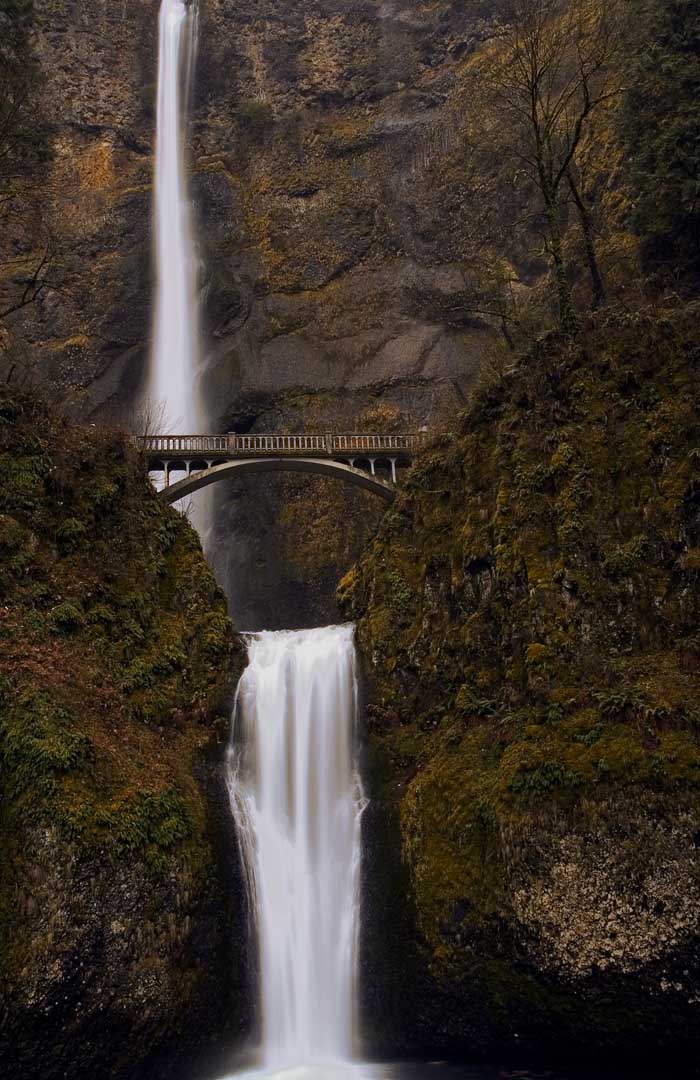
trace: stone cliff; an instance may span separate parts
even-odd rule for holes
[[[207,363],[202,376],[214,430],[353,428],[366,416],[377,423],[377,405],[408,426],[434,422],[460,406],[483,348],[497,333],[491,321],[469,311],[471,222],[460,203],[465,150],[462,145],[464,60],[490,33],[493,5],[324,2],[250,5],[232,0],[208,0],[200,5],[200,32],[189,150],[193,196],[200,227]],[[41,67],[40,110],[53,128],[53,155],[42,183],[39,215],[12,236],[14,273],[51,249],[51,287],[9,321],[20,362],[36,368],[49,391],[83,417],[120,417],[136,427],[151,315],[150,216],[158,3],[61,2],[37,5],[35,48]],[[222,532],[230,541],[227,566],[218,567],[221,579],[236,578],[244,623],[275,620],[274,603],[260,601],[261,590],[280,595],[279,559],[290,563],[289,553],[269,559],[249,584],[249,566],[260,561],[260,525],[246,520],[252,488],[238,485],[221,502],[237,505],[235,519],[222,510]],[[280,507],[312,487],[272,483],[259,508],[273,550],[298,549],[308,529],[291,514],[280,528]],[[281,621],[303,600],[298,586],[282,604]],[[336,549],[335,527],[312,515],[310,529],[320,526]],[[334,519],[348,512],[347,501],[328,494]],[[325,579],[337,572],[336,550],[326,559]],[[312,602],[307,618],[324,616]]]
[[[554,201],[563,265],[558,285],[572,294],[571,334],[553,334],[551,231],[533,180],[517,163],[524,142],[487,95],[489,62],[508,68],[509,33],[499,0],[258,0],[202,0],[187,156],[199,228],[205,355],[201,378],[213,430],[403,430],[426,425],[439,432],[388,514],[368,496],[316,478],[272,477],[218,485],[210,559],[244,630],[357,619],[367,677],[368,787],[363,1001],[369,1039],[376,1051],[538,1049],[596,1055],[695,1051],[700,989],[698,738],[698,474],[697,193],[695,92],[698,26],[647,0],[605,57],[614,84],[581,140],[570,182]],[[32,181],[6,199],[0,167],[0,212],[11,211],[0,241],[0,343],[10,392],[0,403],[0,536],[6,651],[0,665],[2,751],[9,778],[0,884],[5,1014],[17,1038],[0,1045],[0,1061],[18,1075],[62,1076],[72,1063],[92,1077],[169,1068],[197,1027],[216,1038],[245,1022],[242,912],[228,915],[211,753],[220,752],[231,640],[220,597],[187,524],[155,503],[122,437],[97,433],[115,420],[137,430],[158,418],[141,400],[153,292],[150,231],[158,0],[37,0],[30,46],[38,74],[31,97],[42,137]],[[78,430],[16,388],[23,378],[91,427]],[[594,253],[609,303],[594,295],[587,270]],[[665,64],[649,66],[644,37],[653,37]],[[112,1037],[109,1061],[100,1047],[106,1017]]]
[[[543,292],[547,275],[535,195],[513,166],[473,64],[503,38],[502,3],[315,0],[312,4],[202,0],[188,150],[199,229],[206,360],[201,378],[213,430],[313,430],[431,426],[449,429],[481,363],[515,332],[505,309],[535,305],[522,324],[527,338],[550,318]],[[51,287],[7,321],[17,363],[35,368],[49,390],[83,418],[119,418],[135,429],[147,423],[141,398],[152,297],[150,219],[158,3],[38,2],[34,47],[41,73],[37,110],[52,127],[52,157],[42,172],[36,215],[11,231],[5,287],[49,253]],[[235,592],[242,625],[252,628],[327,621],[337,616],[330,585],[359,552],[377,516],[371,503],[318,481],[270,480],[220,488],[215,568],[219,580]],[[621,156],[609,115],[603,114],[582,145],[581,167],[610,289],[636,263],[619,167]],[[580,238],[572,227],[565,242],[581,263]],[[571,277],[576,294],[587,294],[580,268]]]

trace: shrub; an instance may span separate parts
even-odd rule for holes
[[[80,609],[73,603],[66,601],[53,608],[50,613],[50,626],[53,631],[57,633],[65,634],[74,632],[82,626],[84,622],[84,616]]]
[[[255,141],[261,140],[271,129],[274,125],[274,113],[269,103],[261,100],[256,100],[242,103],[238,109],[238,118],[241,129],[245,132]]]
[[[87,534],[87,529],[84,523],[73,517],[69,517],[62,522],[58,528],[56,535],[58,544],[61,551],[65,553],[71,552],[77,548],[85,538]]]
[[[72,717],[65,709],[57,708],[45,694],[26,692],[19,695],[14,704],[4,709],[0,718],[0,757],[3,763],[8,794],[17,795],[27,790],[46,795],[54,793],[57,775],[77,768],[87,760],[90,752],[90,743],[87,736],[71,729]]]

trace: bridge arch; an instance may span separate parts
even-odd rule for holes
[[[159,497],[167,503],[172,504],[205,487],[227,478],[257,473],[287,471],[308,473],[332,477],[368,491],[379,496],[389,503],[393,501],[395,492],[393,487],[379,477],[355,467],[330,459],[269,457],[231,460],[191,474],[179,481],[160,490]]]

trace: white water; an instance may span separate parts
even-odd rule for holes
[[[197,13],[196,3],[187,4],[182,0],[162,0],[160,9],[155,170],[155,217],[156,295],[147,401],[152,424],[162,432],[195,433],[203,431],[205,427],[197,380],[199,361],[199,318],[197,298],[197,266],[184,151],[184,129],[195,54]]]
[[[364,1067],[352,1063],[356,1037],[356,989],[359,910],[360,824],[363,801],[355,760],[356,679],[353,627],[343,626],[295,632],[262,632],[249,639],[249,662],[239,686],[228,766],[229,792],[244,856],[259,944],[261,1027],[260,1070],[254,1074],[325,1078],[365,1074]]]
[[[359,1080],[376,1074],[354,1061],[359,888],[361,792],[355,761],[356,680],[352,627],[333,627],[314,631],[257,634],[249,641],[249,664],[239,686],[236,711],[237,731],[228,753],[229,789],[246,867],[259,945],[261,1028],[260,1068],[247,1075],[301,1080]],[[195,433],[206,429],[204,412],[198,391],[199,319],[196,290],[197,265],[186,176],[183,136],[196,40],[196,5],[177,0],[162,0],[160,9],[155,190],[155,221],[157,286],[147,404],[152,426],[163,432]],[[194,522],[204,537],[208,514],[200,502]]]

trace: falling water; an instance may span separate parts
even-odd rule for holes
[[[155,172],[155,245],[157,287],[148,394],[149,409],[157,414],[154,420],[162,431],[193,433],[204,431],[202,409],[197,388],[197,371],[199,363],[199,324],[196,291],[197,264],[186,175],[183,134],[196,45],[197,5],[183,0],[162,0],[160,9]]]
[[[262,632],[249,638],[249,662],[239,686],[228,766],[229,792],[243,852],[258,934],[262,1036],[261,1065],[266,1074],[290,1070],[290,1075],[331,1077],[351,1071],[355,1034],[355,994],[359,908],[360,823],[363,801],[355,760],[356,681],[353,627],[343,626],[295,632]]]

